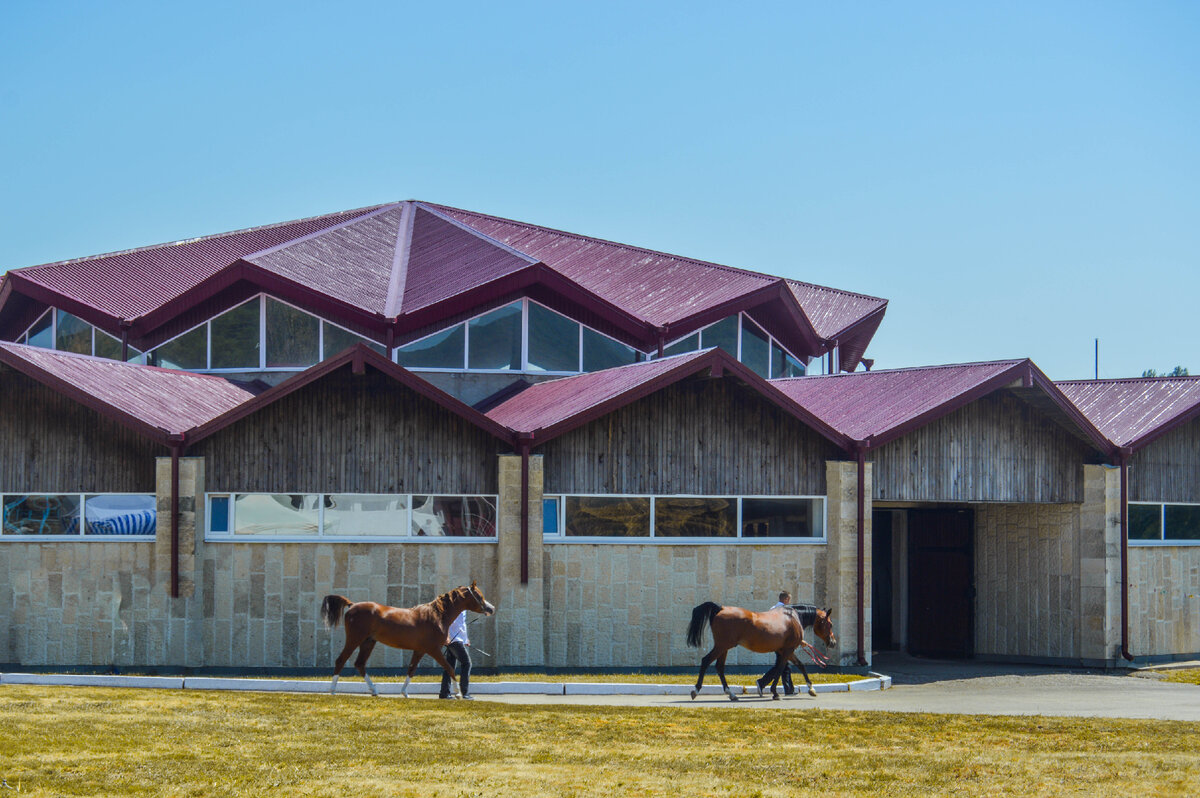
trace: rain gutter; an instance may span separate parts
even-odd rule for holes
[[[865,655],[865,529],[866,524],[865,511],[865,474],[867,446],[865,442],[857,442],[854,446],[857,464],[857,625],[857,666],[864,666],[868,664]]]
[[[179,587],[180,576],[179,571],[179,525],[180,505],[179,498],[180,476],[180,459],[185,443],[185,436],[181,434],[173,434],[169,437],[171,454],[171,490],[170,513],[171,534],[170,545],[170,594],[172,598],[178,598],[180,594]]]
[[[521,459],[521,487],[520,542],[521,556],[520,571],[522,584],[529,584],[529,523],[530,455],[532,435],[522,432],[518,437],[518,443]]]

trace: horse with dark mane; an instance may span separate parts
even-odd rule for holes
[[[445,670],[456,690],[455,673],[442,653],[451,623],[465,610],[491,615],[496,611],[472,581],[470,587],[458,587],[425,604],[410,608],[396,608],[372,602],[353,602],[339,595],[328,595],[323,598],[320,612],[326,628],[332,628],[343,622],[346,632],[346,640],[342,652],[336,659],[331,694],[336,690],[337,681],[346,662],[355,649],[360,650],[354,664],[374,696],[379,694],[366,671],[366,663],[378,641],[392,647],[413,650],[402,693],[407,698],[407,690],[417,666],[423,656],[429,655]]]
[[[761,685],[770,682],[773,699],[779,698],[775,683],[787,663],[791,662],[799,667],[806,681],[810,695],[815,697],[816,693],[804,664],[794,655],[796,648],[808,645],[804,638],[800,614],[791,607],[779,607],[763,612],[755,612],[736,607],[725,607],[709,601],[695,607],[687,631],[686,642],[693,647],[700,647],[703,630],[706,625],[710,627],[713,635],[713,647],[701,660],[697,683],[690,696],[694,699],[701,688],[707,668],[715,660],[716,668],[723,690],[733,702],[737,699],[728,686],[725,676],[724,667],[728,651],[739,645],[757,653],[774,653],[776,658],[775,666],[761,679]],[[821,611],[822,623],[818,624],[814,613],[814,632],[829,646],[836,646],[828,611]]]

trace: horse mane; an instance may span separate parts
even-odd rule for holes
[[[802,627],[811,627],[814,623],[819,609],[816,605],[802,604],[787,605],[798,614]]]
[[[429,603],[432,609],[440,615],[452,606],[453,600],[456,595],[464,595],[468,593],[469,589],[463,586],[459,586],[437,597]]]

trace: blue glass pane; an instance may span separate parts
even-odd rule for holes
[[[559,530],[558,503],[558,499],[543,499],[543,535],[559,535]]]
[[[701,331],[701,348],[720,347],[733,357],[737,357],[738,348],[737,344],[738,334],[738,316],[734,315],[726,318],[708,327]]]
[[[468,368],[482,370],[521,370],[521,323],[522,311],[520,303],[515,303],[468,322]]]
[[[211,497],[209,505],[209,527],[212,532],[229,532],[229,497]]]
[[[464,364],[465,328],[462,324],[429,336],[401,347],[397,351],[397,362],[407,368],[429,368],[462,369]]]

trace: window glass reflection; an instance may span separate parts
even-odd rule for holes
[[[565,501],[565,535],[572,536],[620,537],[650,537],[650,497],[608,496],[566,496]]]
[[[579,372],[579,323],[530,301],[528,324],[528,362],[530,370],[558,372]]]
[[[319,359],[319,320],[314,316],[268,297],[266,301],[266,367],[303,367],[315,364]]]
[[[736,359],[738,351],[738,316],[734,315],[726,318],[708,327],[701,331],[701,348],[720,347]]]
[[[234,505],[234,533],[241,535],[258,535],[291,536],[314,535],[318,533],[318,496],[299,494],[248,494],[235,496]]]
[[[211,321],[211,368],[218,369],[236,368],[255,369],[259,368],[260,312],[260,302],[256,299],[232,309],[218,316]]]
[[[1128,537],[1132,540],[1162,540],[1162,506],[1157,504],[1128,504],[1128,522],[1129,528]]]
[[[381,354],[386,354],[385,347],[370,340],[330,323],[323,323],[323,359],[327,359],[336,355],[348,348],[360,343],[366,344],[371,349]]]
[[[769,374],[769,336],[747,317],[743,317],[741,347],[741,362],[761,377],[767,378]]]
[[[655,537],[737,537],[737,498],[689,497],[658,497],[654,499]]]
[[[521,303],[518,302],[491,312],[468,322],[468,368],[484,370],[521,370]]]
[[[494,537],[496,533],[496,507],[492,500],[484,497],[466,496],[423,496],[413,495],[412,532],[413,536],[452,537]]]
[[[462,369],[464,362],[465,326],[461,324],[454,327],[429,336],[401,347],[397,351],[397,362],[407,368],[429,368]]]
[[[52,311],[48,311],[29,329],[27,343],[29,345],[43,348],[52,349],[54,344],[53,335],[53,324]]]
[[[79,318],[62,310],[58,310],[55,348],[61,351],[87,355],[92,355],[92,326]]]
[[[184,370],[201,370],[207,368],[207,325],[203,325],[161,346],[147,354],[147,364],[166,368]]]
[[[408,517],[407,495],[330,494],[324,498],[324,535],[362,536],[396,536],[405,534]]]
[[[822,505],[821,500],[784,498],[744,498],[742,502],[742,536],[779,538],[810,537],[823,537],[823,524]]]
[[[587,328],[583,329],[583,371],[588,372],[597,371],[638,362],[639,354],[636,350],[617,341]]]

